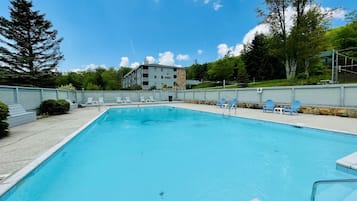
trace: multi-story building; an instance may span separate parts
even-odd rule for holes
[[[145,64],[139,66],[131,71],[123,77],[122,84],[123,88],[128,88],[135,85],[139,85],[145,90],[154,88],[159,89],[166,88],[170,88],[185,89],[186,81],[186,70],[182,67],[170,66],[155,64]]]

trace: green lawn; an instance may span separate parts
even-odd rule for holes
[[[307,79],[297,79],[291,80],[283,79],[273,80],[263,81],[252,83],[254,82],[248,83],[248,88],[269,87],[287,86],[306,85],[315,85],[320,84],[320,80],[324,80],[329,79],[325,77],[327,76],[313,76]],[[220,86],[215,86],[218,84],[215,82],[205,82],[200,84],[193,87],[193,89],[200,89],[204,88],[215,89],[221,89],[224,87]],[[237,84],[233,84],[229,85],[226,85],[226,88],[240,88],[242,87]]]

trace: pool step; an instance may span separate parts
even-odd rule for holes
[[[357,190],[354,191],[346,197],[343,201],[356,201],[357,199]]]
[[[342,166],[342,167],[356,171],[357,171],[357,152],[355,152],[342,158],[337,160],[336,163],[338,166]]]
[[[331,184],[333,185],[328,185],[320,188],[319,192],[316,195],[315,200],[318,201],[356,201],[357,189],[356,190],[357,185],[355,183],[354,185],[348,184]]]

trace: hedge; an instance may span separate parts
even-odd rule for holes
[[[8,133],[8,129],[9,125],[6,121],[6,120],[9,115],[9,110],[7,105],[0,101],[0,138],[6,136]]]
[[[70,108],[70,103],[67,101],[63,99],[56,100],[50,99],[42,102],[40,106],[40,113],[42,114],[55,115],[64,114],[68,112]]]

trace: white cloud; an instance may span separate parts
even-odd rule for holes
[[[243,44],[246,44],[251,43],[251,42],[254,38],[256,34],[268,34],[270,30],[269,31],[269,26],[266,24],[260,24],[258,25],[252,29],[247,32],[249,33],[246,33],[243,39]]]
[[[174,54],[171,52],[169,51],[167,51],[163,53],[159,53],[159,64],[164,65],[168,65],[172,66],[175,65]]]
[[[221,8],[223,7],[223,6],[220,1],[217,1],[213,3],[213,7],[215,11],[217,11]]]
[[[225,56],[229,53],[229,56],[238,56],[240,55],[242,50],[243,50],[243,44],[236,44],[236,46],[229,47],[227,44],[223,43],[221,45],[220,43],[217,47],[218,50],[217,51],[219,58],[223,58]]]
[[[332,17],[336,19],[345,19],[346,12],[347,11],[341,8],[337,9],[332,12]]]
[[[216,1],[208,0],[193,0],[193,2],[198,3],[196,2],[201,2],[205,5],[212,5],[213,9],[216,11],[217,11],[224,6],[221,4],[221,0],[214,0]]]
[[[236,44],[236,45],[232,52],[233,56],[239,56],[240,55],[242,50],[243,50],[244,46],[243,44]]]
[[[327,13],[329,14],[331,18],[338,19],[345,19],[346,12],[347,11],[341,8],[335,9],[334,9],[327,7],[320,7],[321,12],[323,13]]]
[[[133,62],[135,63],[131,63],[130,67],[133,68],[135,68],[141,65],[140,64],[139,62]]]
[[[230,50],[231,52],[231,48],[229,48],[227,44],[223,43],[221,44],[220,44],[216,47],[218,48],[218,52],[217,52],[220,58],[221,56],[221,58],[224,57]]]
[[[127,57],[121,57],[121,61],[119,65],[121,67],[128,67],[129,65],[129,58]]]
[[[89,71],[95,70],[97,68],[105,68],[106,69],[107,68],[105,64],[98,65],[94,64],[89,64],[84,66],[84,70]]]
[[[72,69],[68,71],[70,72],[76,72],[77,73],[83,71],[83,69],[75,68],[77,69]]]
[[[197,50],[197,54],[202,55],[203,54],[203,50],[199,49]]]
[[[151,64],[155,63],[156,60],[155,59],[153,56],[146,56],[145,59],[144,63]]]
[[[180,61],[184,61],[189,60],[190,56],[189,58],[189,55],[186,55],[180,54],[176,56],[176,59]]]

